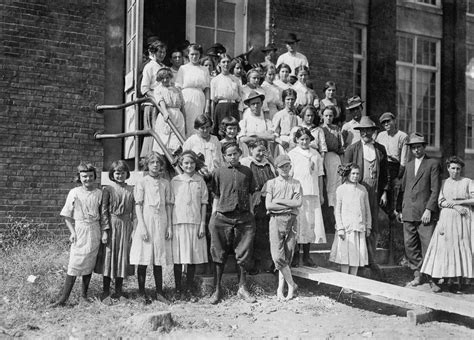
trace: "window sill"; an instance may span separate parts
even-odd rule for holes
[[[412,9],[419,10],[439,15],[443,15],[443,11],[440,5],[437,6],[433,5],[420,3],[416,3],[411,1],[403,0],[397,2],[398,7],[403,7]]]

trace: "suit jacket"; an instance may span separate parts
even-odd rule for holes
[[[375,148],[376,154],[376,158],[379,166],[377,188],[378,197],[380,198],[384,191],[388,190],[389,177],[388,168],[388,160],[386,150],[384,146],[376,142],[373,142]],[[347,148],[344,154],[344,163],[350,163],[348,162],[356,163],[360,168],[360,177],[362,181],[364,174],[363,144],[362,141],[358,141]]]
[[[398,197],[397,204],[397,210],[402,212],[403,221],[415,222],[420,221],[425,209],[432,211],[432,220],[436,220],[438,216],[438,197],[440,189],[440,166],[438,161],[425,155],[415,177],[415,159],[408,162],[406,166],[402,181],[401,191]]]

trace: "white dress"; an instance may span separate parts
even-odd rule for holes
[[[101,240],[101,221],[100,209],[102,198],[102,191],[99,189],[87,190],[81,186],[74,188],[69,192],[64,206],[60,213],[61,216],[74,219],[74,227],[76,234],[76,242],[71,244],[69,261],[67,274],[71,276],[81,276],[91,274],[95,266]]]
[[[180,109],[184,106],[184,100],[181,91],[177,88],[173,86],[165,87],[160,84],[154,89],[155,99],[158,105],[162,101],[164,102],[169,114],[169,119],[176,127],[180,134],[184,137],[185,135],[185,123],[183,114]],[[178,138],[164,119],[162,114],[158,114],[155,126],[155,130],[158,135],[169,151],[172,153],[178,149],[181,145],[181,144]],[[158,144],[154,139],[153,144],[153,151],[156,151],[163,155],[164,153]]]
[[[204,162],[207,169],[209,173],[212,173],[213,171],[221,166],[223,162],[223,158],[221,150],[222,145],[219,141],[216,136],[210,135],[209,141],[202,138],[197,134],[195,134],[188,138],[183,145],[183,151],[190,150],[194,151],[197,154],[202,154],[205,160]]]
[[[319,194],[319,177],[324,175],[323,164],[322,158],[316,150],[310,149],[304,150],[297,146],[288,153],[292,163],[293,178],[299,181],[303,190],[303,204],[299,210],[298,221],[298,226],[297,241],[299,244],[312,243],[326,243],[326,239]]]
[[[207,245],[206,237],[198,238],[198,232],[201,220],[201,210],[202,204],[208,204],[208,190],[203,178],[199,175],[195,174],[191,177],[186,174],[182,174],[173,178],[171,182],[171,187],[175,201],[173,209],[173,259],[175,264],[199,264],[208,262]]]
[[[332,247],[329,260],[336,263],[357,267],[368,265],[368,254],[366,240],[366,231],[371,225],[371,215],[367,190],[359,183],[355,184],[346,182],[338,187],[336,191],[336,205],[334,211],[336,223],[336,231],[341,230],[345,230],[345,237],[343,241],[336,233]]]
[[[205,105],[205,97],[204,90],[210,87],[210,77],[208,69],[200,65],[194,65],[191,63],[187,63],[179,68],[176,78],[175,83],[177,87],[181,88],[185,104],[186,137],[189,137],[195,133],[194,124],[195,119],[200,115],[204,113]]]
[[[261,86],[265,91],[266,95],[266,99],[269,112],[269,119],[272,120],[274,115],[279,111],[279,107],[283,106],[281,95],[282,90],[277,86],[275,84],[271,84],[266,81],[264,81]]]
[[[172,195],[169,182],[165,179],[160,178],[156,178],[146,175],[135,185],[134,195],[136,204],[143,204],[143,217],[148,233],[148,240],[144,241],[142,237],[142,232],[137,227],[132,238],[132,243],[130,253],[130,264],[137,265],[156,265],[161,266],[173,264],[172,253],[172,241],[165,238],[168,225],[168,220],[166,210],[166,204],[172,204]]]

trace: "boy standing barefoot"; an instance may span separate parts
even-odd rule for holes
[[[298,208],[302,205],[302,190],[300,182],[290,177],[291,163],[289,156],[285,155],[281,155],[276,158],[274,162],[279,174],[277,178],[269,180],[266,185],[266,207],[270,215],[269,231],[271,255],[275,264],[275,268],[279,270],[279,283],[277,291],[277,296],[279,300],[285,299],[283,291],[284,291],[285,280],[288,285],[288,292],[286,300],[294,298],[298,286],[294,283],[289,265],[291,262],[296,242]]]
[[[252,171],[247,167],[240,164],[239,159],[241,155],[241,151],[237,143],[233,141],[224,144],[221,149],[227,164],[215,170],[212,179],[212,191],[214,195],[211,219],[209,225],[211,240],[210,252],[215,266],[214,277],[216,289],[210,300],[211,304],[217,304],[222,296],[222,290],[221,281],[228,254],[233,250],[238,267],[239,288],[237,296],[250,303],[255,302],[255,298],[251,296],[246,287],[246,269],[252,257],[255,228],[254,216],[250,211],[250,195],[254,193],[256,186]]]

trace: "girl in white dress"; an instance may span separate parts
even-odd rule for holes
[[[146,303],[148,300],[145,293],[146,270],[148,265],[152,265],[156,288],[154,299],[165,303],[168,301],[163,297],[162,284],[162,266],[173,264],[171,242],[172,236],[171,215],[171,211],[173,200],[171,191],[169,181],[161,177],[165,169],[166,162],[162,155],[152,151],[145,159],[145,169],[148,173],[143,178],[137,182],[134,192],[134,196],[136,205],[137,226],[133,236],[130,254],[130,264],[138,265],[137,274],[140,297],[144,298]]]
[[[366,237],[370,236],[371,228],[371,216],[367,191],[364,186],[359,183],[360,177],[360,170],[357,164],[350,163],[344,166],[340,166],[338,172],[345,180],[344,183],[337,188],[336,196],[337,198],[334,212],[335,216],[337,237],[334,240],[331,251],[329,260],[341,265],[341,272],[353,275],[357,275],[358,267],[364,266],[368,264],[368,255],[366,241]]]
[[[298,216],[299,220],[298,226],[297,241],[298,245],[303,243],[303,264],[306,266],[314,266],[313,262],[310,258],[310,243],[326,243],[326,238],[321,208],[321,206],[324,202],[323,191],[323,177],[324,173],[323,166],[323,161],[318,152],[310,147],[310,143],[314,138],[308,128],[300,128],[295,133],[295,143],[298,145],[288,153],[292,163],[293,178],[299,181],[303,190],[303,202]],[[298,266],[299,258],[299,248],[296,249],[293,264]]]
[[[291,88],[290,77],[291,71],[292,71],[290,66],[284,63],[281,63],[277,68],[277,73],[279,77],[278,79],[274,81],[274,84],[279,87],[281,91],[287,90],[287,89]]]
[[[64,306],[69,297],[75,282],[77,276],[82,276],[82,292],[81,299],[87,301],[87,293],[93,270],[95,266],[100,243],[107,243],[107,232],[108,224],[101,221],[100,209],[102,198],[102,191],[98,189],[95,182],[96,178],[96,171],[92,164],[86,163],[80,163],[77,169],[77,175],[76,182],[81,184],[81,186],[74,188],[69,192],[64,206],[60,214],[65,218],[65,222],[71,234],[69,239],[71,244],[69,261],[65,283],[59,300],[51,305],[50,307]]]
[[[200,115],[204,113],[210,116],[210,95],[209,91],[210,83],[210,79],[209,70],[200,64],[200,56],[202,53],[202,47],[197,44],[191,44],[188,48],[189,63],[184,65],[179,68],[176,78],[175,85],[182,89],[185,105],[186,138],[190,136],[195,132],[193,127],[195,119]]]
[[[193,151],[187,150],[182,153],[179,159],[179,164],[184,173],[173,178],[171,182],[171,188],[175,201],[173,209],[173,252],[175,285],[177,298],[179,298],[182,290],[182,265],[187,264],[186,283],[186,291],[191,294],[196,266],[196,264],[208,263],[207,244],[205,234],[206,214],[208,199],[208,192],[206,184],[203,178],[196,171],[200,170],[201,163],[196,155]]]
[[[300,109],[308,105],[313,105],[315,99],[315,95],[314,91],[307,86],[307,82],[309,75],[309,68],[303,65],[296,68],[295,73],[298,80],[294,83],[292,88],[297,92],[297,98],[295,104],[295,106]]]
[[[181,136],[185,136],[184,103],[184,99],[180,90],[171,84],[172,76],[172,72],[169,68],[165,67],[159,70],[156,77],[157,79],[158,85],[153,92],[154,97],[162,112],[162,114],[158,114],[154,129],[168,150],[173,153],[181,147],[181,143],[176,135],[171,129],[167,122],[169,120],[175,125]],[[154,139],[153,144],[153,150],[163,154],[165,153]]]

